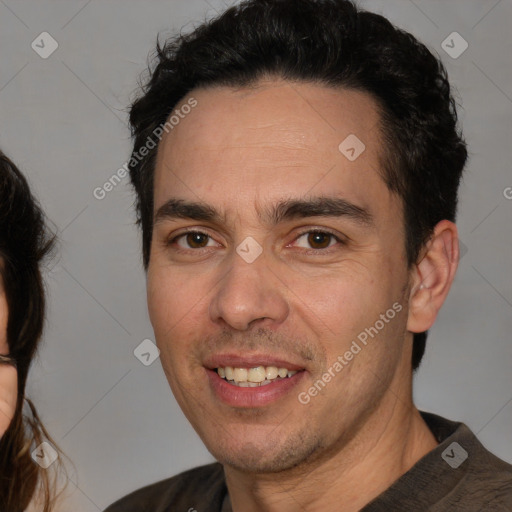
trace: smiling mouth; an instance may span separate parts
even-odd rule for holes
[[[249,368],[225,366],[216,368],[215,370],[219,376],[230,384],[240,387],[258,387],[268,385],[274,382],[289,378],[299,372],[283,367],[269,366],[261,366]]]

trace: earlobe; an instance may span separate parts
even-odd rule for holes
[[[439,311],[447,296],[454,278],[458,264],[459,254],[457,226],[452,222],[444,219],[436,225],[432,236],[426,245],[419,259],[412,272],[411,279],[412,283],[409,300],[409,313],[407,329],[411,332],[416,333],[427,331],[433,324]]]

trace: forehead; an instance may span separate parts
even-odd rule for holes
[[[380,176],[380,158],[382,151],[379,123],[380,119],[376,103],[370,95],[359,91],[331,88],[318,84],[296,83],[279,80],[260,81],[256,86],[243,88],[219,87],[194,90],[176,106],[177,110],[193,96],[197,104],[162,140],[159,147],[155,178],[155,209],[171,195],[205,201],[228,199],[242,204],[257,197],[263,201],[273,193],[282,194],[285,190],[292,196],[332,193],[341,187],[344,195],[352,195],[352,199],[366,202],[371,187],[374,194],[386,195],[387,190]]]

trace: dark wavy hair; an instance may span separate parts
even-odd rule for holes
[[[32,460],[31,451],[44,440],[48,440],[57,447],[41,422],[33,403],[24,395],[29,368],[42,334],[45,315],[45,293],[40,268],[41,263],[54,247],[54,236],[47,231],[43,213],[31,193],[27,181],[11,160],[0,151],[0,260],[2,264],[0,270],[8,306],[7,337],[9,356],[1,356],[0,364],[13,364],[17,367],[18,395],[15,413],[9,427],[0,440],[0,512],[22,512],[36,498],[42,512],[51,512],[56,496],[56,479],[52,478],[48,469],[43,469]]]
[[[134,144],[129,166],[131,181],[136,191],[138,223],[142,226],[143,260],[146,269],[149,262],[153,223],[153,181],[157,147],[150,150],[144,158],[135,158],[158,127],[164,124],[178,102],[192,90],[220,85],[234,87],[250,86],[263,78],[274,77],[366,92],[375,100],[380,110],[381,130],[384,141],[381,158],[381,174],[388,188],[402,199],[405,222],[405,246],[409,268],[417,262],[422,248],[430,238],[437,223],[444,219],[455,221],[458,187],[467,157],[466,145],[457,126],[456,106],[444,66],[428,49],[410,34],[394,26],[383,16],[361,10],[348,0],[248,0],[228,9],[218,17],[204,23],[192,32],[167,40],[162,47],[158,41],[155,62],[141,95],[131,106],[130,119]],[[416,370],[424,353],[427,332],[414,334],[412,365]]]

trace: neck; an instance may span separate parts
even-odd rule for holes
[[[353,438],[341,448],[312,460],[305,461],[300,466],[275,474],[247,474],[227,465],[224,466],[233,512],[255,512],[263,510],[270,512],[296,512],[298,504],[307,512],[331,510],[334,503],[341,512],[357,512],[389,487],[392,483],[406,472],[422,457],[437,446],[437,442],[414,405],[409,390],[407,400],[390,392]]]

